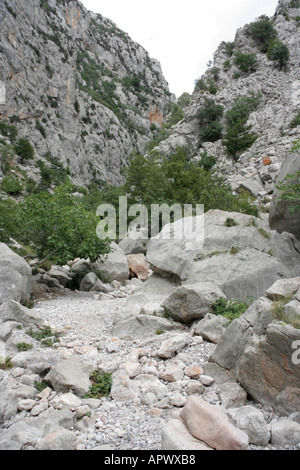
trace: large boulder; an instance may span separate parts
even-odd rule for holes
[[[277,230],[279,233],[288,232],[294,234],[297,239],[300,240],[300,210],[290,212],[291,204],[289,201],[279,201],[280,191],[275,189],[271,204],[269,221],[271,229]],[[300,162],[299,153],[287,155],[282,165],[278,178],[278,182],[282,182],[287,175],[291,175],[300,170]]]
[[[218,286],[228,298],[242,300],[249,298],[256,299],[263,295],[266,289],[270,287],[277,279],[294,277],[300,274],[300,244],[293,235],[285,233],[281,235],[275,231],[270,230],[267,221],[240,213],[231,213],[218,210],[211,210],[202,216],[198,216],[194,219],[204,217],[204,231],[203,244],[200,236],[193,241],[191,234],[181,238],[177,236],[182,224],[182,219],[164,227],[163,231],[169,230],[176,235],[172,239],[166,239],[159,235],[150,239],[146,258],[154,272],[164,276],[176,276],[182,283],[186,285],[204,282],[212,282]]]
[[[99,271],[104,282],[110,283],[116,280],[122,283],[129,279],[129,268],[128,264],[127,259],[122,249],[113,241],[111,244],[111,252],[106,255],[102,255],[97,262],[92,265],[94,271]]]
[[[300,344],[300,330],[290,325],[274,319],[274,309],[273,300],[263,297],[252,304],[248,310],[240,317],[232,322],[226,329],[209,359],[209,361],[217,364],[225,370],[230,372],[254,400],[283,416],[287,415],[300,408],[300,370],[294,345]],[[268,292],[275,292],[275,287]]]
[[[225,411],[219,406],[212,405],[201,398],[196,396],[192,396],[187,398],[185,405],[180,414],[180,416],[191,435],[213,448],[217,450],[246,450],[248,447],[249,439],[246,433],[236,428],[230,421]]]
[[[202,282],[194,285],[184,285],[179,287],[173,292],[170,295],[162,304],[167,314],[168,314],[177,321],[189,324],[194,320],[203,318],[208,313],[212,311],[211,309],[214,302],[221,298],[225,298],[224,294],[218,286],[211,282]]]
[[[71,391],[75,394],[79,396],[84,396],[88,392],[90,385],[90,380],[89,378],[93,368],[89,365],[75,359],[66,359],[68,360],[63,360],[54,366],[52,368],[45,377],[45,381],[50,384],[52,388],[56,391],[61,392],[67,392]]]
[[[7,245],[0,243],[0,305],[9,300],[13,300],[19,302],[23,302],[29,299],[31,291],[31,286],[32,272],[30,267],[25,260],[10,249]]]

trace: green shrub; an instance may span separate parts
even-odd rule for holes
[[[23,162],[34,158],[34,150],[32,146],[28,140],[24,138],[20,138],[15,145],[15,149],[17,156],[18,154],[21,158],[21,162],[23,163]]]
[[[237,222],[232,218],[227,218],[225,222],[225,226],[228,227],[238,226],[239,225],[238,222]]]
[[[223,127],[220,121],[223,115],[224,109],[222,105],[217,105],[214,100],[206,99],[204,104],[198,111],[196,115],[199,122],[200,129],[199,134],[199,147],[201,147],[204,142],[213,142],[221,139]]]
[[[289,212],[295,212],[300,210],[300,170],[292,174],[289,174],[280,182],[275,186],[282,194],[277,198],[280,202],[284,201],[289,203]]]
[[[268,59],[274,61],[277,65],[280,70],[284,69],[287,65],[290,57],[290,53],[288,47],[280,41],[278,39],[271,42],[268,49],[267,54]]]
[[[21,183],[18,178],[14,175],[8,175],[3,178],[1,185],[1,190],[2,190],[8,194],[16,196],[20,194],[21,194],[23,187]]]
[[[241,71],[245,74],[250,74],[256,71],[258,67],[258,61],[255,53],[249,54],[243,53],[239,51],[235,53],[234,63],[239,69]]]
[[[199,162],[201,167],[202,168],[206,171],[210,171],[215,165],[217,161],[215,157],[211,155],[208,155],[207,151],[205,150],[203,153]]]
[[[26,351],[32,349],[33,347],[32,345],[24,342],[20,343],[19,343],[15,346],[17,346],[18,351]]]
[[[90,378],[91,382],[92,383],[88,392],[84,397],[85,398],[91,398],[100,399],[101,397],[105,397],[109,396],[112,384],[112,374],[110,373],[102,373],[98,370],[96,370],[91,374]]]
[[[249,308],[249,304],[245,302],[234,300],[230,300],[222,298],[215,302],[212,306],[212,310],[215,315],[221,315],[231,321],[235,319],[240,317]]]
[[[2,136],[7,137],[9,138],[11,143],[13,143],[15,140],[17,136],[18,132],[15,126],[10,125],[4,122],[0,121],[0,134],[1,132]]]
[[[277,32],[274,28],[272,22],[266,15],[261,15],[257,21],[250,23],[247,29],[247,33],[256,43],[259,47],[261,51],[266,53],[268,50],[270,42],[277,36]]]

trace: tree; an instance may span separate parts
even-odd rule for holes
[[[256,71],[258,67],[258,62],[256,56],[254,53],[250,54],[243,53],[239,51],[235,53],[235,57],[234,62],[237,67],[245,74],[250,74]]]
[[[72,195],[72,187],[69,183],[55,189],[53,193],[45,192],[28,196],[19,203],[14,215],[17,232],[17,239],[24,243],[32,243],[37,251],[37,255],[41,258],[51,259],[56,264],[62,265],[76,257],[89,258],[93,262],[97,260],[100,254],[108,253],[109,249],[109,240],[101,240],[97,238],[96,231],[97,224],[100,220],[95,213],[86,210],[80,199]]]
[[[250,23],[247,29],[248,34],[257,44],[262,52],[267,52],[269,45],[270,41],[277,37],[277,31],[275,30],[271,21],[266,15],[261,15],[257,21]]]
[[[289,60],[290,54],[288,47],[280,41],[278,40],[274,40],[276,41],[271,42],[269,46],[267,55],[268,59],[273,61],[276,62],[280,70],[284,69],[287,65]]]
[[[204,106],[199,109],[196,116],[198,119],[200,127],[199,138],[199,147],[201,147],[204,142],[213,142],[221,139],[223,127],[220,121],[223,115],[224,109],[222,105],[218,105],[213,101],[215,100],[207,99],[206,98]]]
[[[290,212],[295,212],[300,210],[300,171],[296,171],[296,172],[292,174],[288,174],[281,182],[276,185],[276,188],[282,193],[278,199],[280,201],[288,201],[290,204]]]
[[[28,140],[24,138],[20,138],[16,144],[15,146],[15,150],[17,154],[21,157],[21,161],[23,164],[23,162],[34,158],[34,150],[32,146]]]
[[[247,118],[243,118],[245,119],[240,120],[232,126],[229,126],[223,140],[223,144],[226,148],[229,155],[233,157],[235,161],[238,161],[239,155],[244,151],[251,147],[257,138],[257,136],[250,133],[252,126],[247,124]]]

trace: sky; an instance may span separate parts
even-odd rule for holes
[[[269,17],[274,15],[279,0],[139,0],[80,0],[87,9],[110,19],[136,42],[146,49],[151,57],[156,59],[160,62],[164,76],[169,84],[169,90],[178,97],[184,92],[192,93],[195,81],[206,71],[208,62],[212,59],[214,53],[222,41],[234,41],[236,30],[265,13]]]

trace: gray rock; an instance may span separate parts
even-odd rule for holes
[[[75,414],[68,410],[57,410],[53,411],[46,411],[40,416],[31,418],[27,420],[23,420],[16,422],[6,430],[2,431],[0,434],[0,450],[20,450],[29,446],[35,446],[39,440],[53,432],[61,430],[61,428],[70,429],[75,423]]]
[[[31,287],[32,276],[31,269],[25,260],[7,247],[8,246],[0,242],[0,305],[9,300],[13,300],[17,302],[23,302],[30,299]]]
[[[88,292],[89,291],[103,292],[107,293],[107,290],[105,286],[94,272],[89,272],[91,273],[86,274],[82,280],[80,284],[80,290]]]
[[[221,401],[222,405],[226,408],[231,408],[244,406],[246,402],[247,398],[247,393],[238,383],[228,382],[219,386],[219,394]]]
[[[37,328],[42,328],[45,324],[44,320],[34,309],[30,309],[24,306],[13,300],[9,300],[0,306],[0,322],[14,321],[21,324],[25,327]]]
[[[91,366],[75,359],[69,359],[61,361],[51,369],[49,373],[45,376],[44,380],[49,383],[54,390],[62,392],[66,392],[71,391],[75,394],[79,396],[84,396],[88,391],[90,386],[90,382],[89,377],[92,370]]]
[[[8,390],[1,390],[0,393],[0,422],[3,422],[9,420],[14,416],[15,416],[18,410],[18,398],[15,391],[10,389],[6,389]]]
[[[127,259],[124,253],[118,245],[114,241],[111,244],[112,251],[107,255],[101,256],[97,262],[92,265],[95,269],[100,271],[104,281],[110,283],[115,280],[116,280],[122,283],[129,279],[129,269]]]
[[[296,277],[298,278],[288,279],[281,279],[275,282],[270,288],[266,290],[266,295],[269,299],[274,300],[279,300],[284,298],[289,297],[297,293],[297,292],[300,287],[300,277]]]
[[[217,343],[224,332],[229,323],[229,320],[222,316],[219,316],[209,313],[195,325],[195,334],[201,336],[205,340],[213,343]]]
[[[300,443],[300,424],[294,421],[290,420],[286,418],[283,418],[276,422],[272,423],[271,430],[271,440],[272,444],[284,446],[287,445],[296,445]]]
[[[166,340],[162,343],[157,353],[158,356],[164,359],[168,359],[173,357],[176,353],[183,349],[189,342],[190,338],[189,334],[185,333],[181,333],[183,334],[177,334]]]
[[[186,450],[214,450],[192,436],[182,421],[178,419],[171,419],[162,430],[162,450],[181,450],[179,451]]]
[[[256,408],[248,405],[237,408],[232,408],[227,410],[228,416],[235,426],[243,431],[248,435],[249,439],[249,443],[259,446],[265,446],[269,442],[271,437],[270,432],[267,425],[262,412]]]
[[[188,285],[201,282],[211,282],[217,285],[228,299],[244,300],[248,298],[258,299],[277,279],[295,277],[300,271],[298,254],[293,243],[293,236],[270,231],[267,223],[259,219],[243,214],[212,210],[197,218],[201,229],[201,220],[204,220],[204,236],[203,247],[199,241],[186,238],[168,240],[157,237],[150,238],[146,258],[155,273],[178,277],[184,285]],[[165,231],[174,231],[175,235],[182,232],[182,219],[164,227]],[[237,225],[227,227],[226,222],[228,218],[236,220]]]
[[[210,282],[203,282],[192,285],[184,285],[178,288],[164,301],[162,305],[168,315],[170,315],[177,321],[185,323],[190,323],[196,319],[203,318],[211,309],[213,303],[221,298],[225,298],[224,294],[218,286]]]
[[[72,451],[76,449],[77,442],[77,438],[75,433],[71,431],[65,429],[61,429],[50,434],[44,437],[39,441],[35,447],[35,450],[44,451]]]
[[[299,367],[293,363],[293,343],[300,340],[300,331],[290,326],[273,321],[272,304],[269,299],[263,298],[256,302],[239,318],[233,321],[226,329],[209,360],[216,363],[231,373],[247,392],[251,396],[265,407],[274,409],[278,414],[286,416],[299,407],[300,399],[299,391],[300,377]]]
[[[286,232],[292,233],[300,241],[300,219],[299,210],[293,212],[289,211],[292,206],[289,201],[277,201],[281,194],[279,190],[275,188],[275,190],[271,205],[269,222],[272,229],[281,233]],[[300,170],[299,154],[297,153],[286,155],[278,178],[278,182],[283,181],[286,176],[290,174],[291,175]]]

